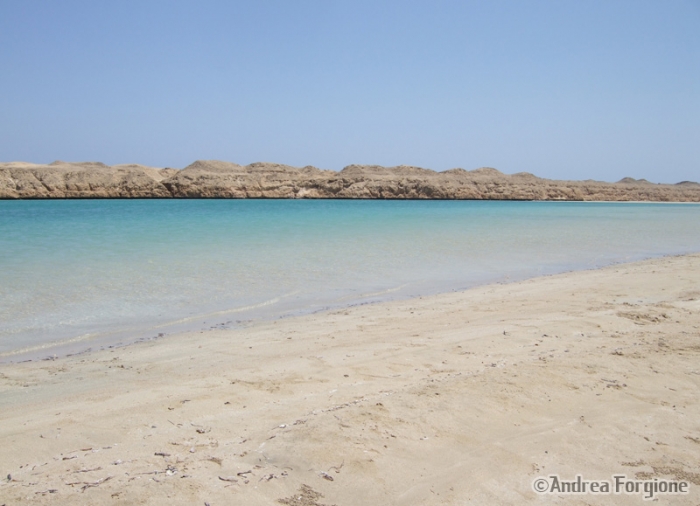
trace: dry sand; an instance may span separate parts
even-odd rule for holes
[[[31,504],[357,505],[470,504],[642,504],[641,496],[538,496],[532,489],[533,478],[556,473],[569,480],[579,473],[586,479],[611,479],[612,474],[683,479],[691,483],[689,495],[661,498],[661,504],[700,504],[700,254],[651,260],[406,301],[378,304],[261,324],[241,331],[215,331],[168,337],[163,340],[58,360],[0,366],[0,505]]]

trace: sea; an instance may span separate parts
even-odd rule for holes
[[[474,201],[300,200],[132,200],[0,200],[0,363],[42,359],[161,338],[180,332],[240,328],[262,321],[356,305],[461,290],[488,283],[505,282],[662,256],[700,251],[700,204]]]

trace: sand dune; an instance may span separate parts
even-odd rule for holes
[[[0,366],[0,438],[1,504],[244,504],[248,505],[487,504],[641,504],[640,496],[538,496],[532,489],[532,479],[554,473],[569,479],[580,473],[587,479],[609,479],[614,473],[641,478],[665,477],[689,481],[690,495],[661,499],[673,504],[697,504],[700,500],[700,290],[700,255],[664,258],[406,301],[377,304],[259,324],[244,330],[211,331],[166,337],[158,341],[55,360]]]

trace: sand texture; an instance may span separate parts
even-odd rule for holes
[[[610,479],[612,474],[683,479],[691,483],[689,495],[661,499],[662,504],[699,504],[700,495],[700,254],[657,259],[410,300],[370,305],[257,324],[246,329],[197,332],[80,356],[0,366],[0,504],[329,505],[576,504],[643,504],[640,496],[539,496],[530,488],[534,477],[556,473],[571,480],[578,472],[588,479]]]
[[[627,177],[616,183],[592,181],[563,181],[543,179],[528,173],[507,175],[489,167],[470,171],[456,169],[440,172],[409,166],[388,167],[351,165],[338,172],[308,167],[300,168],[271,163],[256,163],[245,166],[219,161],[197,161],[182,170],[153,168],[135,164],[107,166],[98,162],[75,163],[55,162],[49,165],[39,165],[21,162],[0,163],[0,199],[35,198],[338,198],[353,199],[434,199],[529,200],[700,202],[700,184],[686,181],[676,184],[655,184]]]

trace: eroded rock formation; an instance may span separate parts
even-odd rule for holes
[[[134,164],[109,166],[96,162],[70,163],[57,161],[47,165],[41,165],[18,162],[0,164],[0,198],[146,198],[170,198],[171,195],[162,183],[164,179],[173,175],[178,171],[171,169],[158,169]]]
[[[651,183],[627,177],[616,183],[592,181],[565,181],[542,179],[528,173],[506,175],[493,168],[483,168],[470,171],[455,169],[439,172],[411,166],[388,167],[361,165],[351,165],[338,172],[308,166],[300,168],[270,163],[256,163],[245,166],[219,161],[197,161],[182,170],[153,168],[135,164],[108,166],[98,162],[71,163],[63,162],[41,165],[20,162],[0,163],[0,199],[31,198],[331,198],[523,200],[624,201],[657,201],[700,202],[700,184],[686,181],[673,185]]]

